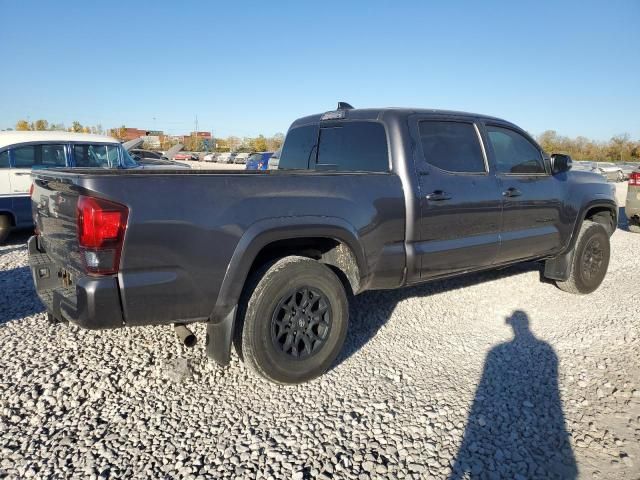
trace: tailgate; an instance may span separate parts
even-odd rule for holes
[[[84,270],[77,238],[77,216],[76,209],[79,196],[77,189],[73,182],[73,177],[66,177],[58,178],[53,174],[38,174],[33,178],[34,189],[32,195],[32,206],[36,230],[39,234],[40,243],[41,247],[57,265],[63,266],[77,274]]]

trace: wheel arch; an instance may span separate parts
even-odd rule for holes
[[[228,363],[235,322],[235,314],[237,305],[247,280],[251,274],[267,262],[291,255],[300,255],[315,259],[329,266],[339,277],[345,287],[353,293],[358,293],[367,274],[365,255],[356,229],[343,219],[335,217],[282,217],[260,221],[252,225],[242,236],[233,254],[226,271],[208,326],[208,354],[218,363],[224,365]]]

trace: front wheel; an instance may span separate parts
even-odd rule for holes
[[[609,237],[606,230],[601,224],[585,220],[582,225],[575,244],[569,279],[565,281],[555,281],[558,287],[567,292],[577,294],[587,294],[596,290],[602,282],[606,274],[610,256],[610,248]]]
[[[637,218],[630,218],[628,221],[628,225],[629,231],[633,232],[634,233],[640,233],[640,218],[635,217]]]
[[[340,351],[346,337],[348,321],[348,301],[342,282],[329,267],[307,257],[291,256],[279,260],[256,274],[245,291],[240,307],[239,321],[243,322],[240,350],[246,365],[260,376],[275,383],[294,384],[308,381],[321,375],[332,365]]]

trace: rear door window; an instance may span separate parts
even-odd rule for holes
[[[90,168],[116,168],[119,166],[118,157],[118,145],[77,144],[73,146],[74,154],[74,159],[77,167]]]
[[[521,175],[532,174],[545,174],[546,172],[540,150],[521,134],[509,129],[495,126],[487,125],[487,134],[493,150],[495,158],[497,171],[501,173]]]
[[[9,160],[9,155],[8,151],[2,151],[4,152],[0,152],[0,168],[8,168],[10,167]]]
[[[316,168],[324,170],[351,171],[384,172],[389,171],[389,161],[386,134],[383,124],[373,122],[359,122],[345,122],[339,125],[320,128],[320,135]]]
[[[290,129],[286,137],[281,154],[278,169],[308,169],[310,160],[315,153],[316,149],[318,133],[318,127],[314,125],[308,125]]]
[[[476,130],[473,123],[452,121],[429,121],[419,121],[419,133],[425,162],[441,170],[456,173],[485,173],[486,169],[484,157]]]
[[[40,161],[38,164],[44,167],[54,168],[59,167],[66,167],[66,161],[65,150],[63,145],[41,145],[41,156]]]

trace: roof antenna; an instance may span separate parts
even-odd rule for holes
[[[350,110],[355,108],[347,102],[340,102],[342,101],[338,102],[337,110]]]

